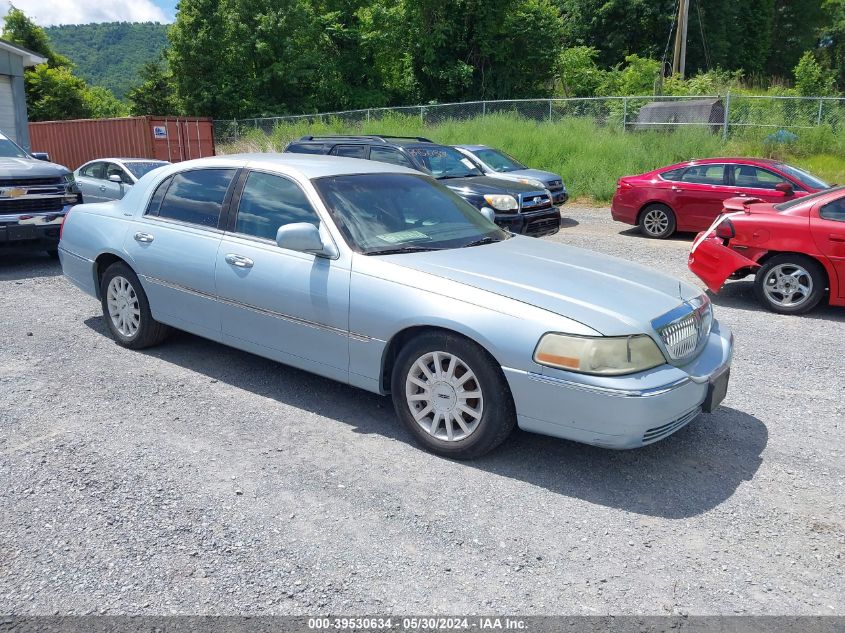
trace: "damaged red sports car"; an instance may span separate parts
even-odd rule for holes
[[[771,204],[755,198],[733,198],[725,201],[723,213],[707,231],[699,234],[693,244],[688,261],[689,269],[703,280],[710,290],[717,293],[728,279],[739,279],[753,274],[755,294],[768,309],[785,314],[801,314],[812,309],[823,300],[834,306],[845,306],[845,187],[837,187],[804,197],[777,204]]]

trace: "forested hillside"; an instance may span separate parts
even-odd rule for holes
[[[45,29],[54,49],[71,60],[76,66],[76,74],[93,86],[101,86],[109,90],[119,99],[124,99],[130,89],[138,83],[138,73],[145,63],[158,58],[167,43],[167,25],[152,23],[99,23],[101,24],[69,25],[50,27]]]

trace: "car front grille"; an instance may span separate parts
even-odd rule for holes
[[[0,215],[11,213],[62,211],[64,204],[62,197],[48,198],[24,198],[26,197],[8,200],[0,200]]]
[[[685,304],[679,308],[656,320],[655,327],[663,342],[669,355],[672,360],[682,360],[692,355],[698,348],[703,339],[709,336],[712,319],[711,304],[704,294],[703,296]],[[682,313],[676,316],[676,312]]]
[[[519,202],[520,212],[533,212],[552,207],[552,200],[546,191],[538,191],[536,192],[531,192],[519,195]]]
[[[49,185],[62,185],[64,180],[60,177],[53,177],[33,178],[22,177],[18,178],[0,178],[0,187],[25,187]]]
[[[642,440],[642,444],[649,444],[664,438],[670,435],[686,425],[698,416],[701,412],[701,408],[699,407],[673,421],[663,425],[649,429],[644,434]]]

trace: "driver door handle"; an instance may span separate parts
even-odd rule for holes
[[[99,187],[100,191],[106,191],[106,186],[104,185],[102,185]]]
[[[229,264],[236,267],[241,268],[252,268],[254,264],[253,260],[247,257],[241,255],[235,254],[227,254],[225,257],[225,261]]]
[[[829,240],[835,242],[841,242],[845,243],[845,235],[831,234],[829,236]]]
[[[150,243],[154,240],[154,236],[148,233],[139,232],[134,234],[134,238],[137,242],[144,243]]]

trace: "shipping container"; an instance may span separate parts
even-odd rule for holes
[[[51,160],[73,170],[90,160],[102,158],[150,158],[174,162],[215,155],[212,119],[193,117],[165,117],[143,116],[121,118],[34,122],[29,124],[31,151],[49,153]]]

